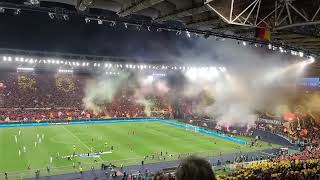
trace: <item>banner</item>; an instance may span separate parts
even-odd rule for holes
[[[282,125],[283,124],[282,121],[274,119],[268,119],[262,118],[258,118],[258,122],[262,122],[268,124]]]

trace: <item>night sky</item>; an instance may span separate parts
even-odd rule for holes
[[[156,32],[155,28],[152,32],[145,30],[137,31],[135,27],[130,27],[126,30],[123,24],[118,24],[114,27],[110,27],[108,24],[102,25],[98,25],[95,21],[88,24],[78,17],[70,17],[70,21],[58,20],[51,20],[47,13],[23,13],[15,16],[8,12],[4,14],[0,14],[0,48],[7,48],[56,52],[82,54],[98,55],[117,56],[140,57],[159,59],[167,57],[168,55],[175,56],[179,56],[181,52],[181,48],[192,48],[193,41],[184,34],[178,36],[173,32]]]

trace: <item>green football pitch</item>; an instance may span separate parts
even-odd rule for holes
[[[270,145],[264,142],[260,142],[261,146],[253,148],[246,145],[242,145],[223,139],[199,133],[193,131],[159,122],[130,122],[126,123],[91,124],[85,125],[59,125],[31,127],[0,128],[0,173],[7,172],[10,176],[12,174],[23,177],[30,175],[34,175],[34,170],[39,169],[46,172],[46,167],[49,166],[52,174],[60,174],[77,170],[79,164],[87,171],[93,166],[97,168],[103,163],[109,164],[110,162],[119,166],[120,164],[127,165],[139,164],[146,157],[145,163],[167,160],[172,160],[192,154],[200,156],[219,156],[220,153],[225,154],[235,153],[240,151],[244,152],[260,150],[270,148]],[[92,155],[98,152],[107,152],[104,154],[93,157]],[[74,154],[77,155],[69,159],[65,157]],[[250,138],[243,137],[239,137],[248,141]],[[109,151],[112,145],[114,150]],[[159,156],[162,152],[164,156]],[[75,163],[76,168],[72,167]],[[89,157],[86,155],[90,153]],[[77,156],[82,155],[82,157]]]

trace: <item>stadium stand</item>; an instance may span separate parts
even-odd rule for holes
[[[111,102],[103,104],[103,111],[99,113],[84,109],[82,101],[85,95],[83,90],[85,86],[85,82],[91,77],[87,75],[59,75],[47,73],[41,74],[32,73],[1,72],[0,77],[1,86],[0,89],[0,122],[4,123],[9,122],[20,122],[43,121],[96,119],[119,118],[127,118],[146,117],[143,106],[138,103],[129,101],[133,94],[125,89],[117,93]],[[281,144],[287,146],[294,146],[298,144],[309,145],[316,147],[319,142],[319,138],[318,131],[320,127],[317,122],[319,118],[314,118],[306,115],[300,118],[305,120],[304,124],[294,121],[289,123],[282,117],[277,118],[271,117],[265,114],[258,114],[260,119],[256,122],[255,127],[222,127],[218,125],[208,117],[199,116],[192,112],[192,99],[181,99],[177,105],[169,105],[166,101],[166,97],[160,96],[147,96],[146,98],[152,101],[151,116],[156,117],[169,117],[173,114],[178,115],[183,111],[183,117],[189,120],[182,120],[183,122],[202,127],[215,130],[231,136],[236,135],[244,135],[254,137],[274,143]],[[235,170],[225,175],[217,176],[217,179],[320,179],[320,148],[307,148],[303,152],[289,155],[284,155],[275,157],[269,156],[265,158],[250,159],[244,156],[234,159],[230,164],[239,164]],[[189,179],[191,170],[187,170],[189,173],[181,173],[181,166],[178,166],[176,177],[174,170],[168,172],[164,174],[159,173],[155,175],[149,175],[155,179],[175,179],[180,180]],[[190,158],[182,162],[182,164],[195,159]],[[210,165],[221,166],[218,162]],[[253,146],[257,146],[252,140]],[[247,163],[250,161],[256,161],[252,163]]]
[[[319,152],[320,154],[319,148],[313,148],[305,150],[301,153],[293,154],[265,161],[250,163],[248,166],[240,168],[234,172],[226,176],[217,177],[219,179],[282,179],[296,179],[300,180],[305,179],[320,179],[320,169]]]
[[[84,89],[86,81],[90,79],[90,75],[72,75],[49,73],[43,73],[1,72],[0,77],[1,86],[0,89],[0,122],[28,121],[59,120],[113,118],[146,117],[144,110],[143,105],[130,101],[133,92],[122,90],[113,98],[112,102],[106,103],[101,113],[94,113],[93,111],[87,110],[83,107]],[[283,139],[281,144],[291,145],[294,144],[318,144],[319,140],[317,132],[320,128],[319,120],[319,116],[313,117],[307,114],[297,118],[304,119],[303,123],[299,123],[295,121],[289,123],[282,117],[270,117],[265,113],[258,113],[260,119],[265,119],[274,121],[280,123],[270,123],[263,121],[257,121],[255,131],[242,127],[218,127],[213,121],[204,121],[205,117],[195,114],[192,110],[193,99],[180,99],[177,105],[171,105],[167,102],[166,97],[160,96],[147,96],[146,98],[152,101],[151,116],[164,117],[168,118],[173,114],[177,117],[191,119],[194,125],[201,126],[232,134],[246,134],[258,136],[262,138],[267,136],[269,140]],[[268,136],[265,132],[270,132]]]
[[[176,170],[171,172],[161,173],[159,172],[153,175],[153,179],[165,179],[169,180],[176,179],[178,180],[183,179],[198,179],[195,177],[200,176],[204,179],[213,179],[217,178],[219,180],[230,180],[235,179],[239,180],[246,179],[268,179],[287,180],[285,179],[294,180],[294,179],[301,180],[307,179],[311,180],[315,180],[320,178],[320,163],[319,158],[320,152],[320,148],[309,148],[302,152],[289,155],[281,156],[274,158],[270,158],[265,160],[249,162],[244,162],[240,163],[234,162],[235,168],[230,172],[225,175],[218,175],[215,177],[210,176],[210,178],[207,178],[209,174],[213,175],[209,168],[205,168],[208,162],[202,159],[195,157],[189,157],[182,161]]]
[[[130,96],[129,92],[123,91],[117,94],[110,103],[106,103],[102,112],[98,114],[84,109],[83,103],[85,82],[89,79],[89,76],[83,76],[79,75],[71,76],[59,76],[47,73],[43,74],[1,73],[0,80],[3,85],[0,91],[1,96],[0,103],[0,120],[5,121],[31,121],[46,120],[63,119],[67,120],[78,119],[103,118],[144,117],[145,115],[143,107],[140,104],[130,101]],[[169,107],[166,106],[160,96],[149,96],[150,99],[154,104],[151,110],[152,115],[165,116],[165,112],[169,112]]]

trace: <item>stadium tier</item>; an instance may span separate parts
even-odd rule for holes
[[[87,97],[91,95],[88,91],[88,84],[101,88],[105,85],[97,86],[96,78],[88,74],[66,74],[43,72],[1,72],[0,81],[1,85],[0,112],[1,121],[0,128],[2,148],[0,149],[1,161],[0,170],[10,179],[54,175],[59,179],[61,174],[91,170],[105,173],[105,169],[99,170],[102,163],[109,167],[112,163],[113,171],[122,177],[125,170],[130,171],[137,168],[139,173],[126,173],[133,177],[153,177],[165,161],[176,167],[179,161],[191,155],[207,158],[214,167],[218,179],[242,178],[277,177],[283,180],[297,173],[302,177],[315,177],[318,172],[316,166],[318,162],[315,149],[305,151],[300,154],[284,155],[289,152],[282,151],[279,147],[288,147],[296,149],[298,145],[317,145],[318,139],[316,128],[318,127],[317,120],[307,115],[303,117],[293,117],[304,119],[304,124],[299,124],[300,129],[296,128],[298,121],[291,121],[288,127],[286,116],[276,118],[266,113],[257,113],[258,117],[255,122],[255,126],[227,126],[221,125],[208,114],[200,114],[192,109],[203,95],[192,97],[180,96],[177,102],[172,102],[170,95],[163,93],[154,93],[144,94],[144,101],[150,103],[141,103],[137,97],[137,86],[143,86],[137,82],[126,82],[117,86],[118,90],[113,92],[110,99],[102,97],[99,102],[100,93],[92,101],[97,106],[98,110],[85,105]],[[101,82],[110,82],[114,83],[122,78],[105,76]],[[159,176],[173,179],[176,168]],[[288,167],[288,173],[279,175],[279,170],[283,170]],[[242,169],[232,167],[232,162],[237,163]],[[163,120],[163,118],[176,118],[176,120]],[[293,165],[292,159],[300,158]],[[141,167],[135,168],[137,164],[146,164]],[[161,80],[155,78],[152,82],[157,82]],[[313,122],[314,126],[310,126],[309,121]],[[251,161],[255,163],[243,164]],[[71,177],[80,174],[74,173]],[[108,89],[103,90],[110,93]]]

